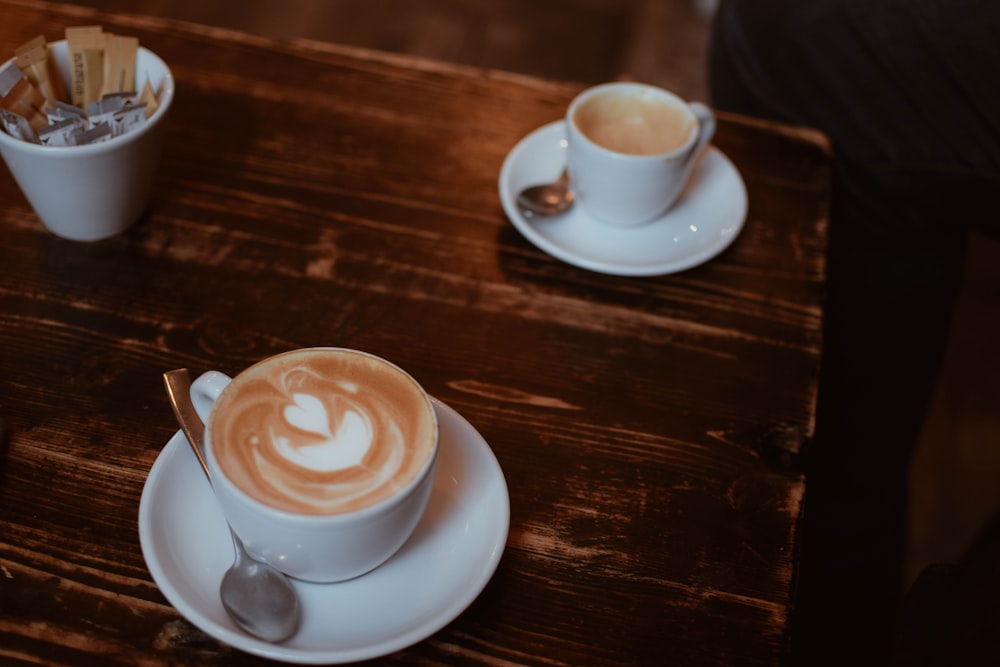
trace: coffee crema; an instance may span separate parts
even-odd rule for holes
[[[377,504],[408,485],[431,460],[437,440],[437,419],[425,393],[407,374],[389,363],[365,353],[342,349],[307,349],[285,353],[256,364],[239,375],[223,390],[212,410],[209,427],[212,453],[226,477],[247,495],[271,507],[297,514],[325,515],[352,512]]]
[[[627,93],[609,92],[597,95],[583,102],[573,115],[573,121],[582,134],[601,147],[614,152],[633,155],[659,155],[673,152],[684,146],[696,129],[696,120],[689,111],[668,100],[639,93]]]

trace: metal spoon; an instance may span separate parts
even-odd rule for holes
[[[552,183],[530,186],[521,191],[516,198],[517,205],[523,212],[543,216],[550,216],[562,213],[569,209],[574,203],[574,195],[569,186],[569,175],[565,168],[558,178]]]
[[[286,640],[298,630],[301,614],[301,606],[297,594],[286,576],[277,570],[250,557],[240,539],[229,527],[235,549],[235,561],[223,577],[220,588],[220,597],[224,607],[234,622],[246,632],[263,640],[276,643]],[[202,452],[204,427],[190,399],[190,378],[187,368],[164,372],[164,381],[171,405],[186,437],[210,482],[211,477]]]

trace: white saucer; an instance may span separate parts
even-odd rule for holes
[[[425,514],[409,541],[388,561],[368,575],[343,583],[324,585],[294,582],[303,602],[303,622],[298,634],[279,646],[246,635],[231,622],[218,597],[219,584],[234,555],[224,518],[197,460],[180,431],[171,438],[151,468],[141,498],[139,514],[140,541],[145,560],[155,582],[172,605],[194,625],[220,641],[259,656],[301,664],[336,663],[358,661],[385,655],[423,640],[457,617],[480,593],[494,573],[503,552],[509,528],[509,497],[504,475],[490,447],[473,426],[448,406],[435,400],[440,426],[439,462],[434,488]]]
[[[555,180],[563,169],[566,161],[565,122],[560,120],[541,127],[525,137],[508,154],[500,172],[499,191],[505,213],[519,232],[540,249],[561,260],[584,269],[620,276],[652,276],[678,272],[706,262],[728,247],[741,231],[747,214],[747,195],[745,185],[737,169],[723,153],[712,145],[705,152],[680,200],[660,218],[644,225],[628,228],[610,226],[591,218],[579,204],[560,216],[545,218],[524,216],[515,203],[516,194],[526,187]]]

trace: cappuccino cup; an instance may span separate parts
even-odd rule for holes
[[[669,209],[679,198],[699,156],[714,134],[716,118],[709,108],[697,102],[689,103],[670,92],[647,84],[628,82],[611,82],[584,90],[571,103],[566,113],[567,167],[573,192],[578,201],[595,219],[617,226],[634,226],[652,221]]]
[[[306,348],[283,353],[256,363],[232,379],[216,370],[205,373],[192,383],[191,398],[206,426],[204,448],[215,493],[226,518],[251,555],[290,576],[310,582],[331,583],[363,575],[389,559],[408,539],[422,516],[432,489],[438,454],[438,420],[430,397],[409,374],[385,359],[364,352],[342,348]]]

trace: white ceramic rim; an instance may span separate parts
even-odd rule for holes
[[[216,483],[223,483],[256,511],[284,521],[306,524],[324,525],[352,523],[382,512],[408,500],[425,479],[437,460],[440,442],[440,424],[431,397],[423,387],[413,376],[396,364],[378,355],[353,348],[320,346],[320,347],[299,348],[276,354],[256,362],[236,375],[220,394],[219,398],[243,375],[255,368],[280,358],[296,354],[324,351],[344,352],[373,359],[393,369],[407,379],[418,391],[422,397],[431,419],[433,434],[433,449],[424,464],[409,482],[392,495],[374,504],[355,511],[329,514],[299,514],[271,506],[253,497],[224,475]],[[211,461],[210,467],[216,470],[222,470],[208,441],[214,410],[205,425],[204,455]]]

